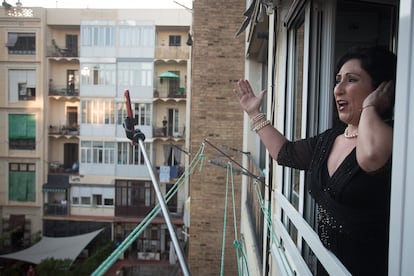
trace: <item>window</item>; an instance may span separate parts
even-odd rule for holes
[[[178,76],[178,78],[169,78],[166,80],[168,83],[168,95],[171,97],[173,97],[177,95],[179,91],[180,81],[180,71],[168,71]]]
[[[153,83],[153,63],[149,62],[118,62],[118,80],[119,84],[128,87],[136,86],[145,87],[152,87]]]
[[[152,207],[155,203],[155,199],[154,194],[152,191],[152,187],[150,182],[127,181],[127,186],[122,185],[118,187],[116,191],[117,205],[131,206],[140,207]]]
[[[141,152],[141,150],[138,145],[132,146],[131,143],[127,142],[121,142],[117,143],[118,154],[117,159],[118,164],[123,165],[145,165],[145,161]],[[143,144],[146,148],[147,153],[149,152],[150,148],[150,144],[146,143]]]
[[[79,197],[72,197],[72,204],[74,205],[78,205],[79,203]]]
[[[127,47],[138,46],[140,40],[141,32],[140,28],[135,28],[132,26],[121,26],[119,29],[119,43],[121,47]]]
[[[97,85],[114,86],[116,83],[116,78],[115,74],[116,74],[115,64],[82,64],[81,77],[81,83],[84,85]]]
[[[36,93],[36,89],[32,87],[27,87],[27,83],[18,83],[18,97],[19,101],[34,100],[35,100]]]
[[[24,150],[34,150],[36,146],[36,119],[35,115],[29,114],[9,114],[9,126],[8,130],[9,134],[9,149]]]
[[[114,204],[114,199],[112,198],[105,198],[104,201],[104,205],[107,206],[113,206]]]
[[[91,187],[92,186],[84,187],[83,185],[79,186],[74,185],[76,186],[72,186],[71,191],[70,190],[72,201],[72,205],[89,205],[89,207],[93,207],[112,206],[114,198],[114,188],[112,187],[97,186]]]
[[[286,39],[281,48],[283,61],[279,62],[282,79],[286,80],[286,87],[284,92],[285,102],[281,109],[273,105],[278,114],[284,117],[285,128],[284,132],[288,138],[293,140],[312,136],[323,131],[332,125],[335,112],[333,105],[333,80],[334,62],[343,51],[353,45],[365,45],[386,43],[389,48],[393,48],[395,41],[392,31],[394,27],[392,22],[395,17],[395,7],[368,3],[362,3],[350,1],[337,1],[335,4],[327,1],[316,9],[311,8],[314,1],[294,1],[285,19]],[[287,269],[286,274],[310,274],[300,272],[301,260],[307,265],[313,275],[323,274],[319,269],[323,267],[332,269],[328,272],[332,275],[346,274],[344,269],[338,264],[338,260],[323,255],[322,247],[315,245],[320,241],[311,229],[317,222],[314,202],[304,188],[305,175],[295,170],[277,168],[275,198],[279,206],[275,210],[274,216],[277,220],[275,226],[283,224],[284,228],[280,227],[275,240],[280,240],[280,250],[273,246],[272,251],[275,266],[284,259],[278,257],[279,253],[286,256],[292,266],[283,265],[282,270]],[[355,26],[365,26],[365,28],[355,28]],[[286,49],[286,55],[282,52]],[[318,260],[322,265],[318,266]],[[317,3],[322,4],[322,0]]]
[[[144,215],[151,211],[151,210],[156,204],[155,194],[153,190],[151,182],[143,181],[138,181],[116,180],[115,196],[116,200],[115,201],[115,215],[124,215],[129,216]]]
[[[13,69],[8,71],[9,83],[9,102],[30,101],[34,101],[36,98],[36,70],[15,70]]]
[[[177,35],[170,35],[169,38],[169,46],[181,46],[181,36]]]
[[[152,104],[146,103],[135,103],[131,105],[133,109],[136,122],[141,126],[151,126],[151,124]],[[124,102],[118,102],[117,105],[117,124],[122,125],[122,124],[127,116]]]
[[[66,109],[67,125],[70,126],[77,126],[78,124],[78,107],[74,106],[67,106]]]
[[[168,203],[167,202],[168,210],[172,213],[176,213],[178,212],[177,201],[177,193],[174,193],[172,197]],[[166,193],[167,193],[172,189],[174,188],[174,184],[166,184]]]
[[[151,104],[137,103],[135,104],[134,105],[134,112],[135,118],[138,123],[138,125],[145,126],[149,126],[151,123],[151,115],[152,111],[151,109],[152,105]]]
[[[113,47],[115,44],[115,31],[113,26],[82,26],[81,29],[81,40],[82,46],[88,46],[109,47]]]
[[[8,33],[8,40],[6,45],[8,48],[8,53],[11,54],[19,54],[24,55],[31,54],[35,54],[36,50],[35,44],[36,36],[35,38],[35,33]]]
[[[137,26],[137,22],[133,21],[121,21],[119,29],[119,45],[122,47],[143,47],[154,46],[155,37],[154,26]]]
[[[167,130],[168,134],[173,134],[171,135],[176,136],[180,134],[181,133],[179,132],[184,130],[181,129],[181,131],[179,127],[179,109],[173,108],[169,109],[168,110],[168,123]]]
[[[265,181],[261,182],[256,179],[249,177],[247,180],[248,182],[246,186],[246,208],[249,215],[256,244],[258,248],[257,253],[260,254],[260,258],[263,258],[264,237],[264,231],[263,231],[265,219],[259,195],[265,195],[266,188],[265,185]],[[256,158],[250,154],[246,154],[248,162],[247,169],[255,175],[259,176],[263,176],[266,168],[266,149],[263,143],[260,142],[259,154]],[[267,74],[268,66],[264,63],[261,68],[263,77],[262,82],[262,89],[266,88],[267,80]],[[267,113],[267,99],[265,99],[262,104],[261,108],[263,113]],[[268,92],[265,97],[271,97],[273,104],[274,102],[274,93]],[[266,183],[269,187],[269,190],[272,186],[272,178],[269,178]],[[271,163],[273,159],[269,159],[269,168],[272,167]]]
[[[111,125],[115,123],[115,119],[114,102],[111,100],[81,100],[82,120],[82,124],[100,124]]]
[[[115,142],[91,141],[81,141],[81,163],[98,164],[114,164],[115,148]]]
[[[82,196],[81,199],[81,205],[90,205],[91,203],[91,199],[90,197]]]
[[[93,194],[92,197],[92,205],[97,206],[101,206],[102,204],[102,195],[100,194]]]
[[[66,34],[66,48],[68,51],[67,55],[73,57],[77,57],[78,55],[78,35],[68,34]]]
[[[10,163],[9,166],[9,201],[31,202],[35,202],[36,198],[36,184],[35,163]]]

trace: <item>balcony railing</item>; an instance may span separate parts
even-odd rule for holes
[[[178,128],[178,130],[174,131],[171,130],[162,126],[154,126],[153,129],[153,137],[155,138],[159,138],[163,137],[168,138],[184,138],[185,136],[185,128],[183,127]]]
[[[57,45],[54,39],[51,41],[51,45],[47,46],[47,57],[79,57],[78,50],[77,48],[64,48]]]
[[[79,127],[77,126],[68,126],[62,125],[58,126],[54,125],[50,125],[49,128],[49,132],[47,132],[51,135],[63,135],[78,136],[79,134]]]
[[[158,59],[171,59],[184,60],[188,60],[189,58],[189,47],[187,46],[157,46],[155,50],[155,58]]]
[[[65,216],[69,214],[68,210],[69,208],[67,203],[45,203],[44,206],[44,215],[57,216]]]
[[[54,86],[56,87],[49,88],[49,95],[52,96],[79,96],[79,89],[76,88],[72,89],[65,86]]]
[[[163,85],[160,85],[156,87],[154,93],[154,98],[186,98],[186,92],[184,87],[181,87],[177,89],[171,89],[167,86]]]

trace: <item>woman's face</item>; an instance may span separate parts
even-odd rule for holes
[[[346,124],[358,125],[362,108],[363,101],[374,89],[371,78],[367,72],[361,68],[359,59],[351,59],[344,64],[336,76],[336,84],[334,88],[334,93],[335,101],[339,116],[339,119]]]

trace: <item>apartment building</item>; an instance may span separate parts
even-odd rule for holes
[[[189,93],[190,26],[191,14],[185,10],[119,10],[16,8],[0,8],[0,42],[5,46],[0,53],[2,89],[0,107],[3,128],[0,154],[1,176],[0,212],[3,219],[3,234],[10,229],[11,221],[23,221],[26,244],[33,241],[33,235],[60,236],[72,236],[103,228],[106,237],[121,242],[157,204],[148,169],[139,147],[132,145],[126,137],[123,122],[126,116],[124,91],[129,90],[137,128],[145,135],[144,145],[153,170],[157,176],[162,194],[167,193],[186,169],[188,142],[186,138],[188,130],[187,97]],[[163,217],[158,215],[128,250],[128,257],[135,259],[168,260],[170,238]],[[188,198],[188,187],[184,185],[168,202],[168,207],[180,241],[184,242],[186,229],[183,219],[185,202]]]
[[[0,43],[2,47],[0,54],[0,71],[1,95],[0,106],[2,130],[1,135],[0,157],[1,177],[0,194],[2,226],[1,224],[2,235],[11,237],[4,244],[16,248],[23,247],[42,233],[42,207],[43,203],[42,188],[48,167],[44,157],[48,138],[44,136],[46,119],[45,112],[47,100],[46,87],[43,81],[46,70],[43,47],[38,47],[42,42],[45,30],[44,26],[46,10],[9,9],[3,8],[0,11],[1,32]]]

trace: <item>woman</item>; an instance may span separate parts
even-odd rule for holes
[[[267,121],[260,108],[265,92],[264,90],[256,97],[248,81],[240,79],[234,90],[240,101],[241,106],[251,119],[252,129],[256,131],[271,155],[279,164],[307,171],[306,182],[307,188],[316,201],[318,208],[318,234],[323,244],[334,253],[353,275],[387,275],[388,259],[388,234],[391,170],[392,141],[393,137],[392,120],[394,93],[394,84],[396,68],[396,56],[390,52],[376,48],[352,48],[342,56],[337,65],[336,80],[334,96],[339,119],[343,124],[334,127],[314,137],[298,141],[289,141]],[[319,265],[318,274],[324,274],[323,268]]]

